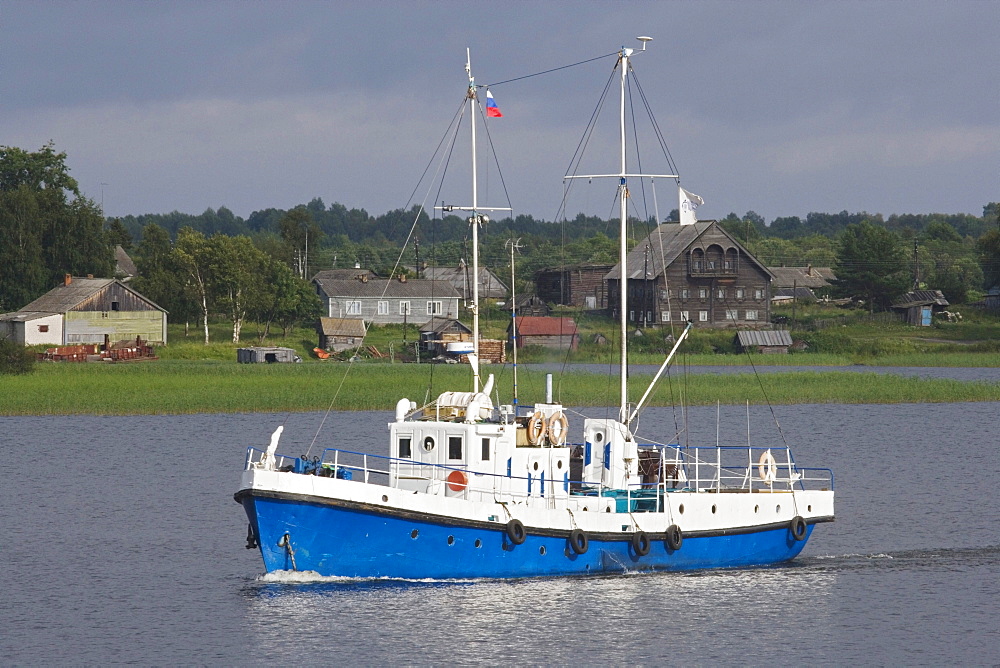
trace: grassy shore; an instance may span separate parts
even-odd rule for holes
[[[33,374],[3,377],[0,383],[0,415],[81,414],[119,415],[230,412],[289,412],[334,409],[391,411],[401,396],[421,403],[443,391],[470,389],[467,366],[371,363],[312,363],[281,365],[244,365],[222,361],[161,360],[156,362],[124,364],[38,364]],[[709,374],[682,374],[677,370],[660,384],[651,401],[653,405],[677,404],[682,396],[689,405],[759,403],[933,403],[963,401],[1000,401],[1000,384],[906,377],[889,374],[866,374],[816,371],[755,375],[748,369],[747,373],[721,376]],[[555,377],[556,399],[568,406],[601,406],[617,404],[617,379],[600,374],[567,373]],[[520,403],[531,403],[544,397],[544,372],[524,369],[518,377]],[[511,380],[510,367],[485,368],[497,375],[502,400],[507,401]],[[633,383],[635,399],[641,394],[646,380],[637,377]]]

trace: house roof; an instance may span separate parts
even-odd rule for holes
[[[322,270],[316,273],[312,280],[320,279],[327,280],[346,280],[355,279],[359,276],[363,275],[370,279],[379,277],[376,273],[368,269],[354,268],[345,268],[341,269],[336,269]]]
[[[18,310],[17,314],[35,313],[37,318],[42,315],[63,314],[84,302],[109,286],[116,283],[126,290],[157,309],[166,312],[162,308],[121,281],[116,279],[98,278],[84,278],[72,277],[68,285],[64,283],[59,285],[40,297]]]
[[[410,298],[457,299],[462,297],[449,282],[423,279],[409,279],[404,282],[397,279],[371,278],[366,281],[354,279],[325,279],[317,276],[313,280],[328,297]]]
[[[792,339],[789,331],[785,330],[773,330],[771,331],[737,331],[737,338],[740,345],[744,347],[749,346],[788,346],[792,345]]]
[[[890,308],[908,308],[914,306],[932,305],[943,306],[949,306],[949,302],[945,298],[942,292],[938,290],[918,290],[916,291],[911,291],[897,298],[896,302],[891,305]]]
[[[831,287],[831,282],[837,278],[832,269],[827,267],[814,267],[810,266],[803,267],[767,267],[774,276],[772,286],[778,288],[790,288],[795,287],[818,288]]]
[[[116,245],[115,252],[116,268],[115,273],[130,277],[138,276],[138,271],[136,266],[132,259],[121,245]]]
[[[800,286],[795,288],[789,287],[781,287],[773,289],[772,294],[772,300],[779,299],[790,299],[794,298],[803,299],[816,299],[816,296],[810,288]]]
[[[28,311],[20,310],[22,311],[0,314],[0,321],[13,322],[25,322],[41,318],[61,315],[57,313]]]
[[[420,271],[426,279],[448,281],[459,290],[463,291],[467,289],[471,292],[471,268],[467,268],[464,263],[457,267],[426,267]],[[507,286],[495,275],[484,267],[479,267],[479,284],[481,296],[494,298],[507,296]]]
[[[664,272],[664,267],[670,265],[704,234],[714,228],[728,238],[731,243],[764,272],[773,276],[770,271],[720,226],[714,220],[686,225],[675,223],[664,223],[659,225],[642,241],[638,243],[626,257],[627,279],[656,278]],[[621,272],[619,263],[606,275],[605,279],[620,280]],[[652,252],[647,255],[646,250],[647,245],[651,246]]]
[[[456,319],[451,318],[433,317],[422,325],[419,331],[422,333],[439,333],[457,329],[471,334],[472,330],[468,326]]]
[[[566,317],[525,316],[516,318],[518,335],[550,335],[565,336],[577,334],[577,326],[572,318]]]
[[[320,317],[320,324],[321,333],[326,336],[348,336],[363,337],[366,331],[363,319],[353,319],[326,317]]]

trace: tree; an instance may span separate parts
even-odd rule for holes
[[[167,310],[171,321],[185,323],[185,337],[187,334],[190,321],[198,317],[199,309],[190,292],[186,289],[185,270],[178,265],[172,250],[169,233],[162,227],[153,222],[142,228],[142,237],[136,248],[136,263],[139,275],[133,279],[132,284],[140,293]]]
[[[251,306],[261,299],[264,284],[262,270],[269,263],[269,258],[261,251],[255,247],[247,236],[230,237],[217,233],[208,240],[209,290],[214,296],[214,302],[219,308],[224,309],[233,325],[232,343],[239,343],[242,327]]]
[[[108,226],[106,232],[109,244],[113,247],[120,245],[126,251],[131,250],[133,246],[133,238],[131,233],[121,220],[120,218],[114,218]]]
[[[842,295],[862,299],[868,304],[870,311],[887,309],[893,298],[906,291],[910,280],[906,258],[896,234],[866,221],[849,224],[839,238],[838,260],[835,269],[836,277],[833,285]]]
[[[211,248],[204,234],[189,227],[184,227],[179,230],[176,243],[172,252],[173,259],[185,280],[183,285],[198,305],[203,325],[205,345],[209,344],[209,332],[208,325],[212,280],[211,269],[212,265]]]
[[[1000,230],[995,229],[987,232],[977,241],[977,250],[979,254],[979,260],[983,275],[983,287],[988,290],[994,287],[1000,286]]]
[[[57,153],[50,142],[34,153],[16,147],[0,146],[0,275],[0,299],[4,308],[17,308],[42,294],[66,272],[81,275],[111,276],[114,270],[114,249],[103,230],[104,220],[98,206],[80,194],[77,182],[69,174],[65,153]]]
[[[279,222],[279,231],[280,235],[294,252],[294,265],[300,278],[307,278],[309,253],[315,250],[322,232],[307,208],[300,206],[286,213]]]

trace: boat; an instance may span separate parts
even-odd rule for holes
[[[527,404],[499,403],[493,374],[483,381],[479,372],[478,280],[473,287],[473,350],[467,353],[472,382],[464,388],[443,392],[423,405],[403,397],[388,422],[389,446],[384,455],[366,454],[362,448],[328,448],[313,458],[278,453],[282,427],[276,429],[268,446],[249,446],[239,489],[234,496],[249,517],[247,547],[259,548],[266,572],[299,571],[349,578],[445,579],[536,577],[642,571],[756,567],[791,561],[801,552],[818,524],[834,520],[833,471],[797,465],[788,446],[722,445],[694,446],[662,439],[637,434],[635,421],[656,383],[693,327],[689,322],[640,400],[630,405],[626,364],[622,363],[618,417],[586,417],[574,427],[583,435],[571,443],[570,409],[554,400],[549,381],[543,401]],[[617,174],[579,176],[592,179],[607,175],[618,179],[622,222],[621,263],[624,268],[629,180],[638,176],[626,170],[624,95],[634,49],[622,47],[617,54],[622,95],[620,168]],[[476,201],[475,126],[472,122],[473,170],[472,206],[446,208],[469,211],[474,236],[486,210]],[[627,361],[626,289],[621,294],[621,355]],[[480,101],[467,57],[469,109]],[[475,253],[473,275],[479,275]]]

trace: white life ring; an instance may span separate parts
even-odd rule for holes
[[[546,431],[546,421],[544,415],[539,411],[537,411],[530,416],[527,425],[527,437],[530,444],[536,446],[541,444],[543,435]]]
[[[777,474],[777,468],[776,461],[769,448],[768,450],[762,453],[758,461],[758,472],[760,479],[767,484],[771,484],[776,480]]]
[[[548,423],[547,433],[551,444],[555,446],[560,446],[565,443],[568,430],[568,420],[562,412],[558,412],[550,416]]]

